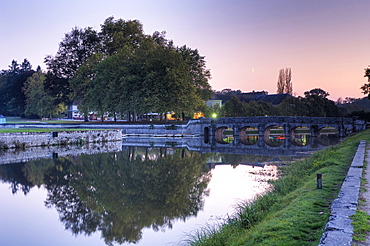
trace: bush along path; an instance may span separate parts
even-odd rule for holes
[[[268,193],[244,204],[218,228],[205,227],[191,234],[182,244],[187,245],[259,245],[263,246],[274,245],[319,245],[331,213],[331,205],[337,197],[348,172],[361,140],[370,141],[370,129],[348,138],[339,144],[317,152],[307,158],[280,169],[281,175],[280,179],[272,182],[273,187]],[[322,189],[317,189],[317,173],[322,173]],[[358,204],[355,197],[353,203]]]

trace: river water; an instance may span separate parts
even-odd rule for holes
[[[202,227],[211,228],[221,223],[235,212],[238,203],[251,199],[269,188],[268,180],[276,179],[278,175],[277,166],[298,160],[325,146],[318,143],[313,144],[309,136],[297,136],[299,143],[290,153],[286,148],[286,139],[272,136],[274,151],[262,151],[263,156],[247,145],[233,153],[223,148],[201,148],[199,144],[188,145],[202,141],[194,138],[188,141],[169,139],[124,139],[119,149],[100,147],[78,146],[78,154],[58,155],[52,150],[46,148],[44,152],[52,152],[39,158],[20,160],[9,156],[23,154],[18,151],[10,153],[0,152],[4,164],[0,164],[0,217],[0,245],[14,246],[33,245],[44,246],[55,245],[90,245],[178,245],[185,244],[191,234]],[[4,163],[4,155],[11,163]],[[85,152],[95,154],[84,154],[83,150],[91,148]]]

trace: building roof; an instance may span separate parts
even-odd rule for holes
[[[257,96],[262,95],[266,95],[269,93],[265,91],[251,91],[253,92],[242,93],[238,93],[220,94],[214,94],[212,98],[214,100],[222,100],[223,102],[224,103],[230,100],[231,100],[231,98],[235,96],[236,97],[242,102],[248,103],[248,102],[252,100]]]
[[[259,95],[257,96],[252,100],[257,101],[261,101],[273,104],[273,105],[277,105],[283,102],[287,97],[291,97],[291,95],[289,94],[272,94],[268,95]]]

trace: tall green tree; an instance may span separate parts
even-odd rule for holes
[[[30,62],[25,58],[21,65],[20,66],[20,71],[22,72],[26,71],[30,71],[32,70],[32,66]]]
[[[327,92],[324,90],[320,88],[314,88],[316,89],[312,89],[309,91],[304,92],[305,97],[311,96],[313,95],[318,96],[323,98],[327,98],[330,94],[331,93]]]
[[[7,70],[6,73],[11,75],[18,74],[20,71],[20,66],[16,60],[12,60],[11,65],[8,66],[9,68],[8,72]]]
[[[185,62],[190,78],[191,82],[197,90],[197,94],[199,95],[201,99],[206,101],[210,99],[212,94],[211,85],[207,82],[210,80],[211,76],[210,70],[206,68],[205,57],[200,55],[197,49],[193,50],[185,45],[176,49],[182,56]]]
[[[309,112],[309,106],[308,104],[303,102],[301,97],[287,97],[278,107],[279,110],[281,115],[284,116],[307,116]]]
[[[8,96],[7,85],[7,76],[4,70],[0,75],[0,91],[2,92],[2,96],[0,98],[0,114],[5,115],[7,115],[8,111],[7,110],[7,100]]]
[[[45,61],[48,71],[45,87],[49,94],[60,102],[69,103],[71,95],[70,80],[73,79],[78,68],[90,57],[99,50],[100,44],[100,40],[96,31],[89,27],[83,29],[76,27],[69,33],[65,34],[64,39],[60,42],[58,51],[55,56],[49,55],[45,57]]]
[[[103,58],[103,53],[98,53],[93,55],[77,70],[76,75],[71,81],[71,88],[73,92],[71,97],[79,103],[78,107],[79,111],[83,113],[87,121],[88,112],[93,111],[104,111],[104,105],[100,103],[102,98],[106,96],[104,89],[100,86],[96,86],[95,80],[96,78],[96,67]],[[102,88],[101,92],[97,87]]]
[[[146,35],[144,33],[142,24],[137,20],[130,20],[126,21],[121,19],[115,20],[114,21],[114,17],[108,17],[101,26],[101,30],[99,36],[101,40],[103,53],[107,55],[112,55],[117,52],[125,46],[132,48],[140,47],[139,46]]]
[[[25,106],[25,97],[22,91],[22,87],[23,87],[26,81],[34,72],[30,63],[27,59],[23,59],[25,60],[20,65],[16,60],[12,60],[11,65],[9,65],[9,69],[2,71],[0,79],[0,88],[2,93],[2,97],[0,99],[0,108],[1,114],[8,115],[14,115],[21,116],[24,114]]]
[[[46,78],[45,74],[43,74],[40,70],[28,78],[23,89],[24,93],[26,97],[26,101],[25,114],[28,115],[36,115],[42,118],[50,117],[54,114],[58,114],[64,112],[67,108],[61,103],[56,103],[53,97],[52,97],[45,92],[44,86]]]
[[[75,28],[68,34],[60,45],[59,51],[55,57],[49,56],[45,59],[49,70],[46,81],[46,89],[54,92],[53,97],[62,98],[66,97],[78,101],[85,112],[94,111],[103,114],[109,112],[115,115],[125,110],[130,115],[134,112],[138,114],[153,112],[165,113],[169,111],[184,112],[191,112],[201,107],[205,100],[209,100],[211,93],[209,82],[210,76],[210,71],[206,69],[204,57],[199,54],[198,50],[193,50],[185,46],[179,48],[174,46],[172,41],[168,41],[165,37],[165,32],[155,32],[152,36],[144,34],[142,24],[136,20],[125,21],[121,19],[116,20],[111,16],[104,21],[99,34],[90,28],[84,29]]]
[[[230,101],[229,101],[223,106],[224,116],[227,117],[243,117],[248,116],[246,105],[247,104],[242,102],[235,96],[233,96]]]
[[[318,117],[336,117],[340,116],[339,110],[337,106],[334,101],[328,99],[321,96],[315,95],[310,95],[305,97],[307,98],[301,99],[309,105],[309,111],[307,115],[305,116]]]

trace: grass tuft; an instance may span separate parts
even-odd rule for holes
[[[354,234],[353,239],[356,241],[365,241],[366,239],[367,234],[370,232],[370,225],[369,223],[370,219],[370,215],[368,215],[365,211],[357,210],[355,214],[351,216],[352,222],[352,224],[354,228]]]

